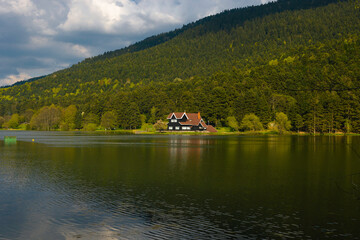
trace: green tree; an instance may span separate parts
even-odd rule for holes
[[[130,129],[134,129],[142,127],[141,126],[141,120],[140,111],[138,106],[135,102],[131,102],[129,107],[128,109],[128,113],[129,125]]]
[[[101,119],[101,126],[105,128],[106,129],[112,129],[116,127],[117,119],[115,113],[111,111],[109,111],[104,113]]]
[[[161,120],[159,120],[153,125],[156,131],[160,131],[161,132],[166,130],[167,128],[167,123]]]
[[[145,114],[141,114],[140,116],[141,122],[142,125],[146,124],[146,115]]]
[[[97,128],[97,124],[91,123],[87,123],[83,128],[84,131],[96,131]]]
[[[29,123],[30,123],[31,119],[34,114],[34,110],[30,109],[28,109],[24,112],[23,116],[24,118],[24,122]]]
[[[77,108],[77,112],[76,112],[74,124],[75,124],[74,128],[77,129],[81,129],[82,125],[82,112],[78,109]]]
[[[214,122],[215,123],[217,127],[221,127],[224,122],[225,124],[226,117],[228,110],[228,101],[230,97],[223,86],[216,86],[210,90],[210,93],[208,94],[209,100],[211,103],[206,110],[207,112],[207,118],[210,122]],[[225,78],[227,76],[220,76]]]
[[[282,112],[278,113],[276,113],[276,124],[280,134],[291,129],[291,123],[288,119],[287,115]]]
[[[350,120],[346,119],[344,123],[344,126],[346,133],[350,133],[352,129],[351,123]]]
[[[5,126],[8,128],[14,129],[18,127],[19,125],[19,115],[17,114],[13,114],[9,120],[9,122],[8,120],[5,124]]]
[[[240,128],[244,130],[258,131],[263,130],[263,126],[260,120],[255,114],[251,113],[244,116],[243,120],[242,120]]]
[[[234,116],[230,116],[226,119],[228,120],[226,121],[228,126],[234,131],[238,131],[239,127],[239,126],[238,122]]]
[[[154,124],[156,121],[158,109],[154,106],[153,106],[150,111],[150,116],[149,123],[150,123]]]
[[[75,123],[77,111],[77,107],[75,105],[71,105],[69,106],[63,110],[62,116],[62,120],[60,126],[61,129],[66,131],[75,129]]]
[[[2,128],[4,123],[5,123],[5,119],[4,118],[0,116],[0,128]]]
[[[275,94],[275,93],[270,97],[270,101],[269,102],[271,106],[273,113],[283,111],[287,112],[290,109],[296,104],[296,100],[293,97],[285,95],[279,94]]]
[[[99,123],[99,119],[98,116],[92,113],[88,113],[87,115],[86,113],[83,121],[84,125],[86,125],[90,123],[92,123],[96,125],[100,124]]]
[[[123,108],[119,111],[119,123],[122,128],[127,129],[134,129],[140,127],[141,127],[141,119],[140,112],[139,108],[137,104],[133,102],[132,102],[129,104],[121,107]]]
[[[304,122],[302,116],[298,114],[296,114],[294,122],[294,125],[298,132],[300,131],[300,127],[301,129],[304,125]]]
[[[60,108],[55,106],[56,105],[51,105],[50,107],[46,106],[40,109],[38,113],[33,115],[33,116],[30,123],[31,127],[40,130],[46,130],[48,131],[53,129],[57,129],[61,120],[62,112]]]

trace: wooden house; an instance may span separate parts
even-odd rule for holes
[[[207,125],[201,117],[200,112],[196,113],[177,112],[173,112],[168,115],[167,119],[169,120],[168,125],[168,131],[200,131],[217,132],[215,128],[211,125]]]

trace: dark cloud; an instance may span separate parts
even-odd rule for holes
[[[23,44],[27,42],[29,38],[26,27],[24,25],[22,21],[14,14],[3,14],[5,15],[0,15],[1,28],[0,29],[0,42],[1,46],[11,45],[18,44]],[[4,48],[0,49],[1,50]]]

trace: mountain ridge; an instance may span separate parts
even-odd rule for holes
[[[235,27],[242,24],[245,20],[246,21],[250,20],[256,17],[257,18],[270,14],[278,13],[279,12],[284,11],[304,9],[321,6],[331,3],[339,2],[345,0],[325,0],[317,1],[311,0],[303,1],[295,0],[291,1],[285,0],[277,0],[279,1],[270,2],[266,4],[262,4],[259,6],[251,6],[240,8],[236,8],[228,10],[225,10],[219,13],[209,16],[203,18],[191,23],[186,24],[182,27],[168,32],[162,33],[146,38],[145,39],[130,45],[124,48],[106,52],[97,56],[91,57],[84,60],[84,61],[95,60],[100,59],[104,57],[115,57],[126,53],[130,53],[140,51],[163,43],[170,40],[189,29],[204,24],[211,22],[215,19],[222,16],[224,14],[229,13],[229,19],[233,21],[233,15],[238,16],[243,14],[242,19],[237,21],[236,25],[229,25],[228,21],[220,23],[215,29],[222,29],[222,25],[228,28],[228,26]],[[255,8],[253,7],[261,8],[261,15],[251,16],[252,12],[248,10]],[[298,4],[300,2],[303,4]]]

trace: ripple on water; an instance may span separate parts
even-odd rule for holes
[[[235,175],[228,168],[222,168],[222,163],[230,164],[235,168],[243,159],[223,159],[215,165],[211,165],[212,149],[207,149],[211,154],[206,154],[200,151],[193,151],[196,157],[206,156],[210,159],[181,161],[187,166],[178,171],[184,171],[174,177],[178,170],[171,167],[171,174],[164,175],[163,179],[149,173],[157,168],[166,169],[167,158],[162,156],[168,151],[158,151],[160,148],[148,149],[148,146],[175,147],[179,149],[193,147],[191,141],[182,143],[175,141],[160,140],[151,143],[138,141],[127,137],[122,138],[102,136],[98,137],[76,137],[61,135],[51,137],[45,136],[38,138],[39,142],[47,142],[57,147],[45,145],[37,148],[39,153],[33,153],[35,144],[19,142],[17,146],[0,149],[0,238],[17,239],[58,239],[211,239],[302,239],[320,238],[357,239],[354,234],[342,232],[343,225],[337,215],[327,223],[312,227],[304,226],[307,220],[304,213],[294,212],[273,205],[273,209],[258,206],[269,202],[255,201],[251,208],[242,205],[246,200],[239,201],[233,200],[231,193],[214,195],[219,199],[208,199],[208,193],[212,194],[220,185],[209,187],[205,184],[201,185],[200,177],[209,178],[214,176],[206,174],[228,170],[229,176]],[[132,158],[137,150],[131,152],[127,161],[117,162],[118,157],[122,152],[114,151],[115,156],[109,167],[101,156],[89,162],[84,156],[89,157],[93,153],[105,153],[117,146],[145,146],[146,150],[140,153],[150,152],[154,157],[142,162],[142,155],[138,159]],[[89,154],[69,148],[75,144],[90,147],[97,145],[98,149]],[[274,167],[270,157],[266,163],[271,167],[279,169],[285,165],[290,167],[284,170],[298,169],[298,165],[291,165],[294,161],[284,162]],[[173,180],[187,170],[186,177],[197,176],[184,191],[187,179]],[[227,155],[218,147],[221,156],[232,155],[236,156],[238,150],[232,148]],[[242,194],[251,195],[256,189],[257,185]],[[70,149],[69,154],[60,155],[64,149]],[[350,220],[355,226],[358,221],[355,216]],[[172,180],[171,186],[164,184],[168,179]],[[112,171],[113,164],[117,166],[119,171]],[[141,178],[140,173],[148,174],[147,178]],[[150,171],[142,171],[138,169],[149,167]],[[112,148],[102,148],[98,145],[108,145]],[[255,161],[245,163],[250,168]],[[236,179],[229,178],[228,182],[232,184]],[[261,138],[257,138],[258,144],[262,144]],[[96,175],[103,170],[103,176]],[[227,177],[224,173],[219,179]],[[23,151],[27,146],[31,150]],[[88,163],[95,166],[88,167]],[[118,177],[119,173],[125,176]],[[72,159],[62,159],[68,157]]]

